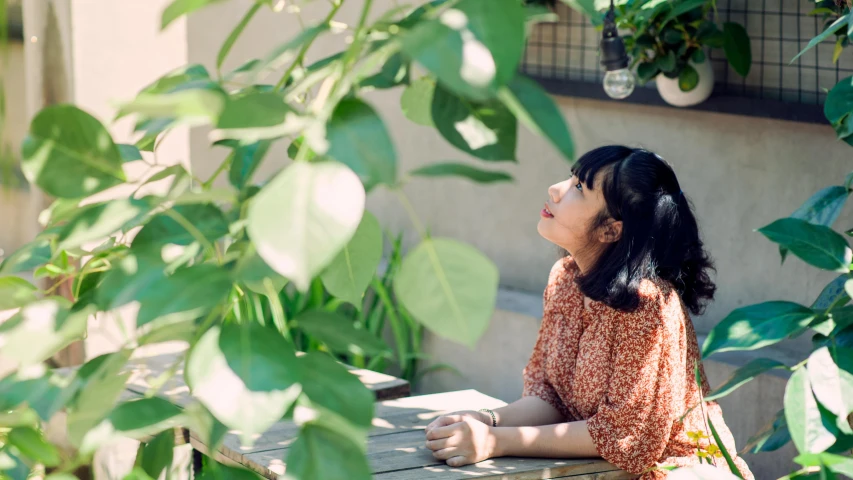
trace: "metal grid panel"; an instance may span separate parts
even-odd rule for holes
[[[739,23],[745,27],[751,38],[753,62],[750,74],[745,79],[729,68],[721,49],[712,49],[709,56],[715,68],[715,94],[815,105],[821,105],[826,97],[825,89],[830,89],[843,78],[853,75],[853,57],[845,50],[837,64],[832,63],[834,45],[831,41],[824,42],[803,55],[793,64],[788,63],[823,27],[823,20],[819,17],[807,15],[814,4],[805,0],[718,0],[718,23],[731,21]],[[531,33],[521,70],[530,76],[543,79],[592,82],[602,82],[604,73],[599,63],[598,46],[600,34],[585,16],[558,2],[557,9],[559,22],[537,25]],[[652,81],[644,88],[655,88]]]

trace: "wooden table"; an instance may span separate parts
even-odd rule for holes
[[[414,397],[408,397],[408,383],[400,379],[374,372],[351,369],[375,393],[378,400],[387,399],[376,404],[373,428],[368,436],[367,455],[376,480],[452,480],[474,478],[498,478],[515,480],[569,478],[577,479],[617,480],[637,478],[601,459],[566,459],[499,458],[460,468],[453,468],[434,458],[425,445],[425,427],[434,419],[443,414],[459,410],[502,407],[506,403],[473,390],[467,390]],[[296,439],[299,429],[293,422],[283,421],[275,424],[256,440],[252,447],[242,447],[238,436],[229,433],[225,436],[222,447],[212,453],[203,442],[189,431],[184,434],[195,451],[206,454],[223,463],[244,466],[271,480],[276,480],[286,469],[285,461],[290,446]],[[150,388],[152,381],[175,364],[179,357],[177,353],[133,359],[132,374],[128,382],[128,395],[135,396],[143,394]],[[176,374],[161,388],[159,394],[182,406],[186,405],[192,400],[180,369]]]
[[[632,479],[638,477],[623,471],[601,459],[572,459],[568,460],[521,458],[498,458],[460,468],[453,468],[434,458],[431,451],[425,447],[425,427],[435,418],[443,414],[458,410],[501,407],[506,403],[473,390],[460,391],[404,398],[380,402],[376,406],[373,430],[368,435],[367,454],[376,480],[451,480],[475,478],[525,479],[552,479],[561,478],[609,480]],[[297,427],[292,424],[279,430],[274,434],[280,439],[286,439],[278,447],[257,449],[243,455],[248,462],[242,464],[273,480],[285,472],[288,446],[297,432]]]

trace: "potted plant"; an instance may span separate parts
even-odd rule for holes
[[[675,106],[691,106],[701,103],[710,96],[714,83],[714,72],[706,51],[711,48],[723,48],[730,67],[743,77],[747,76],[751,66],[751,53],[750,40],[743,26],[732,22],[724,23],[721,29],[713,19],[715,0],[679,0],[667,2],[643,0],[626,0],[617,5],[617,26],[631,33],[625,35],[626,47],[632,56],[638,79],[642,84],[654,79],[659,92],[665,101]]]

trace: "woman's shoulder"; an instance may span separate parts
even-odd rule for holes
[[[549,274],[548,285],[569,284],[573,282],[577,270],[577,266],[574,260],[571,256],[564,256],[557,260],[552,266]]]
[[[639,297],[639,304],[637,309],[628,315],[635,318],[640,317],[651,323],[658,324],[669,324],[676,325],[681,323],[687,314],[684,304],[676,288],[667,280],[646,278],[641,281],[637,292]]]

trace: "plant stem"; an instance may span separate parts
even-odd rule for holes
[[[185,229],[202,245],[207,249],[208,248],[215,252],[221,264],[221,254],[207,238],[190,222],[182,215],[173,209],[168,209],[163,213],[174,220]]]
[[[274,90],[281,90],[285,85],[292,72],[297,66],[302,64],[306,53],[316,38],[316,36],[305,43],[300,49],[294,62],[290,65],[276,85]],[[324,19],[323,23],[328,24],[334,17],[342,5],[344,0],[338,0],[337,2],[333,2],[333,5],[330,11]]]
[[[229,160],[233,160],[233,155],[237,154],[235,152],[230,155],[221,163],[217,169],[208,180],[202,183],[202,188],[207,191],[212,185],[216,179],[231,161]]]

